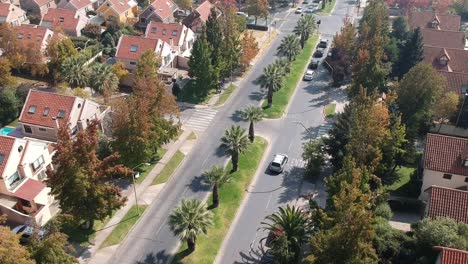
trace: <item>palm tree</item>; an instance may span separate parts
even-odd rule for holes
[[[90,77],[90,86],[95,90],[103,94],[106,98],[111,93],[117,89],[119,83],[119,79],[110,65],[102,63],[96,63],[92,68],[92,73]]]
[[[245,151],[249,143],[248,139],[245,133],[247,131],[239,126],[233,126],[229,129],[225,130],[224,136],[221,139],[222,143],[221,146],[226,149],[227,152],[231,155],[231,159],[233,167],[232,171],[237,171],[238,168],[239,154]]]
[[[219,203],[219,193],[218,191],[221,186],[225,183],[229,182],[232,178],[232,174],[226,173],[224,172],[224,168],[220,166],[214,166],[209,170],[204,172],[204,176],[206,177],[204,181],[213,187],[213,206],[214,208],[218,207]]]
[[[259,81],[261,88],[265,88],[267,89],[267,93],[268,107],[272,107],[271,106],[273,102],[273,93],[279,90],[281,87],[283,83],[284,77],[284,71],[282,68],[278,67],[274,64],[271,64],[264,68],[262,76],[260,76]]]
[[[87,86],[89,79],[89,68],[85,67],[83,62],[85,62],[83,58],[78,56],[73,56],[65,59],[62,65],[61,71],[61,75],[68,84],[73,88],[79,87],[83,87]]]
[[[296,36],[294,35],[289,35],[283,38],[281,43],[277,50],[281,53],[285,55],[288,59],[290,61],[294,60],[299,53],[301,48],[300,49],[300,44]]]
[[[255,135],[254,130],[254,123],[256,123],[262,120],[264,116],[264,113],[262,108],[254,106],[249,106],[242,111],[241,112],[241,117],[245,120],[250,122],[249,127],[249,138],[252,143],[254,142]]]
[[[270,222],[262,222],[261,224],[265,225],[264,229],[273,233],[274,235],[274,239],[285,238],[287,242],[288,251],[294,254],[295,264],[299,257],[302,245],[307,241],[311,233],[310,224],[307,215],[300,209],[294,206],[290,207],[288,204],[286,207],[279,207],[279,212],[277,212],[264,218]]]
[[[176,236],[179,236],[182,241],[186,241],[190,251],[194,251],[197,237],[201,234],[206,234],[209,227],[213,225],[213,216],[212,214],[201,201],[194,199],[185,199],[181,201],[178,207],[175,208],[169,217],[169,224],[171,229]]]
[[[311,15],[306,15],[305,17],[301,17],[301,18],[298,22],[294,30],[294,33],[299,36],[300,36],[300,43],[302,50],[304,47],[305,43],[309,37],[311,33],[315,30],[315,18]]]
[[[286,75],[290,73],[291,62],[288,59],[284,58],[277,58],[273,64],[276,68],[277,67],[282,70],[284,78]]]

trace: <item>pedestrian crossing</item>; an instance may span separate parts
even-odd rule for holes
[[[293,158],[288,161],[288,165],[292,168],[296,167],[297,168],[301,168],[305,167],[306,163],[303,159],[297,158]]]
[[[196,109],[195,111],[186,122],[184,126],[189,128],[196,132],[204,132],[218,112],[217,110],[209,109]]]

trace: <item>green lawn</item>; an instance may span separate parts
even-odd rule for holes
[[[200,93],[199,89],[196,87],[192,81],[189,81],[181,91],[177,98],[177,101],[195,104],[206,104],[216,91],[214,90],[216,89],[211,89],[207,94],[203,93]]]
[[[325,8],[320,10],[321,15],[324,14],[330,14],[332,10],[336,3],[336,0],[332,0],[332,2],[330,3],[328,2],[325,7]]]
[[[164,167],[158,176],[155,177],[151,185],[154,185],[164,183],[168,180],[179,165],[185,157],[183,153],[178,150],[174,155]]]
[[[104,241],[100,248],[104,248],[110,246],[118,244],[122,241],[130,230],[138,220],[146,209],[147,205],[138,205],[138,212],[136,206],[134,206],[129,210],[120,223],[117,224],[117,225],[108,237]],[[139,215],[138,213],[139,210]]]
[[[285,110],[288,104],[290,98],[302,77],[305,68],[309,62],[316,45],[318,39],[318,35],[313,35],[306,43],[304,48],[300,55],[292,62],[290,74],[286,78],[283,86],[278,92],[274,93],[273,98],[273,104],[270,108],[266,108],[267,104],[267,100],[263,101],[263,105],[266,118],[280,118]]]
[[[396,181],[392,184],[387,186],[386,189],[394,194],[399,195],[404,195],[409,192],[408,191],[408,190],[410,179],[411,174],[415,171],[415,167],[405,167],[403,166],[398,168],[396,172],[398,176],[398,180]]]
[[[144,180],[147,176],[158,163],[160,159],[164,156],[167,151],[167,149],[161,148],[159,148],[157,153],[157,157],[154,163],[151,163],[149,166],[143,165],[137,168],[140,173],[140,175],[137,180],[136,178],[136,183],[138,183],[138,184],[144,181]]]
[[[7,125],[7,126],[16,128],[16,127],[18,124],[19,123],[18,118],[14,120],[8,124]]]
[[[197,135],[193,132],[191,132],[191,133],[187,138],[186,140],[196,140],[197,139]]]
[[[197,240],[196,250],[190,254],[187,253],[187,248],[186,243],[183,243],[179,251],[175,256],[172,263],[198,264],[213,263],[217,254],[241,203],[245,193],[245,189],[250,183],[256,171],[268,144],[266,140],[260,137],[256,137],[254,145],[249,146],[247,151],[240,156],[239,165],[239,170],[234,173],[232,182],[226,184],[220,188],[220,204],[218,208],[212,210],[214,217],[214,226],[209,229],[207,236],[200,236]],[[225,171],[229,173],[232,167],[230,162]],[[211,204],[211,198],[207,202]]]
[[[102,221],[96,221],[92,230],[85,230],[78,226],[72,223],[64,223],[62,226],[61,231],[69,236],[69,241],[79,244],[81,247],[85,247],[89,246],[96,236],[96,232],[100,231],[109,221],[116,212],[115,210],[110,217],[108,217]]]
[[[230,84],[224,91],[220,96],[218,100],[215,105],[218,106],[222,105],[223,104],[229,99],[231,95],[235,90],[237,87],[236,85]]]
[[[324,107],[324,113],[325,117],[331,117],[335,115],[336,105],[337,104],[331,103],[333,104],[329,104]]]

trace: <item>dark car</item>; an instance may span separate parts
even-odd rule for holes
[[[324,54],[324,49],[322,48],[316,48],[318,49],[314,52],[313,57],[316,58],[322,58]]]
[[[320,61],[314,60],[313,60],[309,63],[308,68],[314,70],[318,68],[319,62]]]
[[[328,46],[328,40],[321,39],[318,45],[319,48],[327,48]]]

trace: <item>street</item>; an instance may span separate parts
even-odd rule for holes
[[[211,188],[201,183],[201,174],[213,165],[224,165],[229,158],[219,147],[221,138],[225,130],[233,124],[239,124],[247,129],[247,123],[239,119],[238,111],[249,105],[259,105],[265,95],[254,82],[262,73],[264,67],[276,59],[276,50],[284,36],[290,34],[300,17],[292,12],[283,12],[276,14],[277,24],[280,34],[253,67],[249,75],[244,79],[235,95],[222,107],[207,112],[210,116],[210,122],[198,128],[201,132],[197,144],[193,149],[154,202],[146,211],[139,222],[120,245],[110,263],[129,264],[142,263],[167,263],[178,248],[179,239],[173,235],[167,223],[168,216],[181,200],[185,198],[207,199]],[[347,98],[340,90],[328,88],[330,77],[324,68],[320,65],[316,78],[311,82],[301,82],[291,100],[290,106],[283,119],[262,121],[257,126],[257,132],[268,139],[270,143],[264,162],[259,166],[264,172],[274,153],[285,153],[289,155],[290,161],[285,172],[279,175],[259,174],[249,187],[245,205],[238,214],[238,220],[231,226],[230,235],[224,243],[223,250],[218,257],[218,263],[256,263],[261,258],[252,258],[252,250],[258,248],[260,239],[265,236],[263,230],[258,230],[264,217],[276,210],[278,206],[293,202],[299,193],[302,180],[301,171],[303,164],[301,157],[303,142],[309,139],[311,135],[299,124],[293,122],[300,122],[312,132],[316,132],[323,120],[322,114],[323,106],[332,101],[344,102]],[[346,14],[352,12],[354,2],[338,0],[334,12],[329,17],[318,17],[322,22],[319,29],[323,37],[331,40],[333,35],[338,31]],[[196,123],[190,127],[196,131]],[[316,186],[322,186],[318,182]]]

